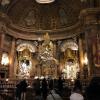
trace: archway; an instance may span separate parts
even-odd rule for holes
[[[16,73],[16,77],[21,78],[30,78],[31,74],[32,75],[31,71],[33,70],[33,63],[32,58],[32,54],[36,52],[36,46],[26,42],[24,43],[22,43],[17,46],[17,64]]]
[[[69,79],[76,79],[77,77],[77,73],[80,71],[78,57],[78,46],[76,41],[72,39],[70,39],[66,41],[61,45],[61,49],[63,53],[64,51],[64,68],[62,69],[63,77]]]

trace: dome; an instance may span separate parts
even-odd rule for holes
[[[47,30],[62,29],[73,25],[77,23],[78,22],[78,18],[81,8],[82,10],[82,5],[80,0],[56,0],[53,2],[49,4],[50,3],[46,4],[42,4],[38,3],[34,0],[12,0],[12,1],[9,5],[7,10],[7,14],[11,20],[14,26],[16,26],[22,28],[36,30]]]

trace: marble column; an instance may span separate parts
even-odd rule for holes
[[[12,41],[10,54],[10,61],[9,72],[9,76],[10,78],[14,78],[15,75],[14,70],[15,65],[14,67],[15,55],[15,39],[13,37]]]
[[[4,45],[5,35],[4,33],[1,33],[0,46],[0,65],[1,67],[1,62],[3,49]]]
[[[89,62],[90,64],[89,57],[90,52],[89,47],[90,46],[89,41],[88,32],[85,32],[85,43],[86,51],[88,62],[86,66],[88,70],[88,77],[90,77],[90,65]]]
[[[80,60],[79,58],[80,62],[79,60],[80,64],[80,77],[83,78],[82,73],[83,75],[83,66],[84,68],[83,62],[84,58],[83,60],[84,56],[83,51],[83,43],[82,38],[79,38],[79,56]]]

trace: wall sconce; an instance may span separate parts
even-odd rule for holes
[[[2,55],[1,64],[5,66],[7,66],[9,63],[9,58],[7,53],[3,53]]]

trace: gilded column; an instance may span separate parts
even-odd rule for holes
[[[14,67],[15,55],[15,38],[13,38],[11,46],[10,57],[10,64],[9,68],[10,66],[9,71],[9,76],[10,78],[14,78],[15,74],[14,76]]]

